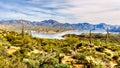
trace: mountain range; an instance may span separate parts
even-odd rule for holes
[[[23,25],[30,26],[34,26],[42,28],[44,27],[47,28],[55,28],[59,29],[74,30],[91,30],[89,29],[94,30],[106,30],[108,27],[109,31],[114,32],[120,32],[120,25],[110,25],[103,23],[97,24],[83,23],[72,24],[68,23],[61,23],[55,20],[50,19],[48,20],[44,20],[40,22],[35,21],[33,22],[25,20],[2,20],[1,19],[0,24],[4,25],[2,24],[15,25],[13,26],[17,25],[15,26],[20,25],[21,25],[21,21],[25,24]]]

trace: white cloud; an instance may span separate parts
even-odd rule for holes
[[[68,22],[72,23],[85,22],[89,22],[94,24],[104,22],[104,23],[113,24],[119,24],[120,26],[120,18],[119,20],[120,16],[120,0],[26,0],[24,3],[26,4],[24,5],[18,3],[22,1],[20,0],[17,1],[13,3],[9,3],[8,1],[8,3],[4,5],[4,3],[0,2],[0,7],[4,8],[6,10],[0,10],[1,11],[0,14],[1,15],[0,18],[6,18],[4,17],[10,18],[8,17],[17,19],[19,17],[29,20],[36,21],[40,21],[46,19],[53,19],[57,20],[61,22]],[[6,16],[9,14],[11,16]],[[16,10],[17,11],[12,11],[12,10]]]
[[[74,6],[74,7],[66,9],[59,10],[56,12],[67,14],[73,14],[76,19],[73,20],[75,21],[71,20],[73,21],[69,20],[69,21],[78,22],[84,22],[88,21],[86,22],[97,23],[104,22],[110,24],[120,24],[119,21],[120,23],[119,17],[120,19],[120,7],[119,9],[120,5],[120,0],[83,0],[85,1],[79,0],[75,1],[73,0],[69,0],[69,1],[68,3]]]

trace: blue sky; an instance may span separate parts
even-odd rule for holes
[[[4,20],[19,19],[23,19],[31,21],[41,21],[47,19],[53,19],[58,21],[62,23],[72,23],[89,22],[93,24],[102,23],[112,24],[119,25],[120,25],[120,0],[0,0],[0,20]]]

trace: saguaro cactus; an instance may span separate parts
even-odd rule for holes
[[[22,28],[21,35],[22,33],[22,38],[24,38],[24,32],[25,34],[24,29],[24,24],[23,20],[21,20]]]
[[[106,33],[107,31],[106,36],[106,46],[108,44],[109,38],[109,29],[107,27]]]
[[[93,30],[90,29],[89,35],[89,39],[90,45],[92,42],[92,35],[91,31]]]
[[[25,28],[23,20],[21,20],[22,28],[21,32],[22,36],[23,43],[22,46],[26,45],[25,44],[25,39],[24,41],[25,37],[25,35],[24,26]]]

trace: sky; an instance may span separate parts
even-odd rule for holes
[[[17,20],[22,19],[32,21],[39,21],[51,19],[56,20],[62,23],[81,23],[88,22],[92,24],[104,23],[109,24],[120,25],[120,0],[0,0],[0,20]]]

